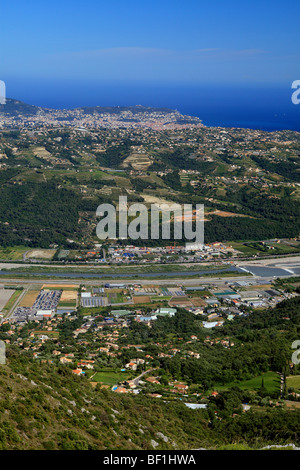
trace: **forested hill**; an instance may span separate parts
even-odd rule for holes
[[[299,428],[300,410],[283,407],[270,407],[255,405],[251,393],[236,386],[219,393],[216,399],[212,396],[207,398],[208,408],[197,410],[187,408],[181,400],[162,400],[140,395],[119,395],[106,389],[91,386],[86,377],[72,374],[72,365],[61,365],[32,358],[32,353],[12,344],[7,344],[7,363],[0,366],[0,449],[99,450],[121,449],[126,450],[197,449],[201,448],[214,449],[237,444],[241,448],[259,449],[267,445],[299,444]],[[299,338],[299,300],[294,299],[281,304],[273,310],[273,320],[270,325],[263,318],[270,320],[271,311],[256,313],[238,321],[236,333],[230,324],[223,332],[240,345],[239,351],[245,350],[235,360],[232,368],[250,368],[253,357],[251,353],[257,351],[265,363],[276,359],[275,369],[285,363],[292,339]],[[179,317],[174,319],[165,333],[184,334],[195,322],[186,316],[182,322]],[[7,326],[1,325],[0,330],[0,339],[10,338]],[[230,349],[219,351],[224,357],[224,365],[231,354]],[[154,337],[162,337],[164,330],[158,331],[158,324],[155,331],[149,333]],[[243,414],[242,403],[250,403],[252,409]],[[17,334],[26,338],[26,327]],[[201,359],[198,367],[205,368],[205,360]],[[283,361],[280,360],[280,350],[283,354]],[[164,318],[159,326],[164,327]]]
[[[8,98],[7,100],[6,98],[6,104],[0,104],[0,114],[3,114],[9,116],[18,116],[16,115],[30,116],[35,115],[42,112],[47,112],[43,108],[36,106],[24,103],[21,101],[13,99]]]
[[[39,364],[27,353],[10,346],[7,351],[8,363],[0,366],[0,450],[154,450],[177,450],[204,448],[215,449],[238,443],[240,449],[256,449],[268,444],[272,445],[299,444],[297,440],[297,429],[300,417],[300,410],[291,411],[278,409],[243,414],[237,419],[227,417],[211,426],[211,419],[214,411],[188,409],[181,401],[160,402],[160,400],[141,396],[121,396],[104,389],[95,389],[82,377],[74,376],[68,366],[55,366],[51,364]],[[245,394],[237,389],[223,394],[222,406],[228,412],[233,407],[240,406]]]
[[[285,131],[269,133],[257,130],[212,128],[203,126],[198,118],[183,115],[167,108],[154,108],[141,106],[125,107],[84,107],[73,110],[51,110],[25,104],[19,101],[7,99],[7,104],[0,107],[0,182],[1,186],[0,207],[0,244],[48,247],[52,244],[67,245],[70,238],[79,246],[92,246],[97,241],[94,228],[97,223],[96,208],[107,201],[117,206],[121,195],[126,196],[129,203],[157,201],[184,204],[203,204],[205,208],[205,242],[247,242],[287,238],[298,239],[300,231],[299,187],[300,175],[300,133]],[[46,208],[49,214],[49,221],[45,213],[39,213]],[[61,220],[65,217],[66,223],[62,228]],[[24,211],[25,200],[29,210]],[[137,243],[145,243],[139,239]]]

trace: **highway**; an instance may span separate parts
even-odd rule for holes
[[[205,277],[173,279],[175,278],[157,279],[153,278],[149,279],[140,278],[142,279],[123,278],[112,282],[117,282],[127,284],[136,284],[148,286],[151,285],[160,285],[185,286],[204,285],[212,283],[216,284],[220,284],[236,282],[243,280],[255,280],[259,281],[264,280],[267,284],[275,278],[272,276],[268,277],[252,276],[236,276],[216,277],[205,276]],[[112,279],[74,279],[76,278],[68,279],[62,279],[58,278],[54,279],[44,278],[39,279],[25,278],[13,278],[0,279],[1,284],[4,285],[17,283],[27,285],[40,285],[44,284],[51,285],[65,284],[84,285],[102,285],[106,283],[111,283]]]

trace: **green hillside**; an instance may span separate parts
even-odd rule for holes
[[[245,397],[242,391],[237,388],[221,393],[217,401],[207,410],[191,410],[179,401],[162,402],[158,399],[139,396],[122,396],[105,389],[93,388],[86,378],[74,376],[68,366],[55,366],[51,364],[39,364],[31,358],[29,353],[20,351],[12,346],[7,351],[7,364],[0,367],[0,450],[7,450],[168,450],[184,450],[201,448],[216,449],[233,444],[248,448],[259,448],[268,444],[299,444],[299,436],[297,432],[300,415],[300,410],[271,409],[255,412],[241,413],[240,406]],[[234,409],[237,413],[235,418],[229,417]],[[223,419],[218,419],[219,412]]]

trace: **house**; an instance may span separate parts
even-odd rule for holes
[[[124,366],[128,369],[135,371],[137,368],[137,364],[133,362],[131,362],[127,364]]]
[[[171,348],[169,352],[175,355],[175,354],[179,352],[180,354],[181,350],[179,349],[173,348],[172,350]]]
[[[154,377],[149,377],[145,379],[147,381],[153,384],[160,384],[160,382]]]
[[[113,388],[113,391],[117,393],[128,393],[128,390],[125,388],[120,386],[116,388]]]
[[[188,389],[188,385],[181,383],[176,383],[174,384],[174,388],[176,388],[178,390],[183,391]]]
[[[72,359],[65,357],[61,357],[60,360],[61,363],[64,364],[71,363],[73,362]]]
[[[142,364],[146,363],[145,362],[145,360],[140,358],[136,358],[138,359],[134,359],[131,361],[137,364],[137,365]]]
[[[193,357],[197,359],[201,358],[200,357],[200,354],[192,351],[189,351],[188,354]]]
[[[80,375],[85,373],[81,370],[83,369],[75,369],[71,371],[73,372],[72,373],[76,375]]]
[[[78,362],[77,365],[79,367],[84,367],[89,369],[93,369],[94,367],[93,363],[95,362],[93,361],[84,361],[82,362]]]
[[[125,386],[126,384],[129,388],[133,389],[136,388],[136,385],[134,381],[132,380],[127,380],[129,381],[125,381]]]

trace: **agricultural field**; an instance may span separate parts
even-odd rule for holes
[[[300,375],[295,375],[297,376],[291,376],[287,377],[286,381],[287,387],[288,388],[294,388],[294,390],[299,392],[300,390]]]
[[[77,305],[77,301],[75,300],[71,300],[67,301],[60,301],[58,304],[57,308],[68,308],[70,307],[75,308]]]
[[[235,242],[231,241],[229,245],[234,249],[246,256],[252,256],[257,254],[258,253],[258,249],[253,248],[241,242]]]
[[[108,302],[111,304],[123,303],[128,301],[127,297],[122,293],[124,292],[111,292],[107,294],[108,300]]]
[[[261,243],[255,242],[244,244],[248,248],[252,249],[257,250],[259,255],[268,254],[280,255],[296,253],[300,252],[300,245],[298,241],[293,243],[284,240],[279,242],[275,241],[268,241],[263,244]]]
[[[216,387],[216,390],[226,390],[232,387],[236,386],[243,390],[253,391],[257,391],[261,388],[262,382],[262,378],[264,383],[264,388],[270,393],[280,392],[280,376],[274,372],[267,372],[252,379],[239,382],[232,382],[225,385]]]
[[[172,201],[166,199],[162,197],[158,197],[154,195],[146,194],[143,193],[142,196],[146,204],[172,204]],[[158,191],[155,192],[158,193]]]
[[[156,295],[158,296],[153,296],[151,297],[152,301],[157,301],[161,302],[163,301],[167,301],[171,300],[172,297],[170,296],[165,296],[161,295],[163,296]]]
[[[54,249],[33,249],[35,250],[31,250],[26,253],[26,258],[39,259],[43,259],[52,260],[56,252],[56,250]]]
[[[39,170],[30,169],[24,171],[16,176],[14,179],[16,182],[29,183],[38,183],[45,182],[45,177],[43,173]],[[28,152],[26,156],[31,163],[36,164],[38,163],[38,160],[34,157]]]
[[[43,284],[41,288],[44,289],[51,289],[49,290],[60,289],[66,291],[70,290],[73,291],[78,290],[78,286],[74,284]]]
[[[75,303],[76,306],[76,303],[78,295],[78,291],[76,290],[63,290],[60,301],[60,303],[64,303],[69,305]]]
[[[133,300],[134,304],[147,304],[151,303],[151,299],[150,296],[133,296]]]
[[[106,371],[96,372],[95,374],[90,376],[90,380],[101,383],[110,385],[112,386],[117,384],[118,383],[128,379],[131,375],[130,373],[126,371],[122,372],[117,372],[113,370],[108,370]],[[90,373],[90,371],[88,375],[92,374]]]
[[[122,165],[125,169],[126,167],[130,166],[136,170],[147,170],[148,168],[152,163],[151,159],[146,155],[144,154],[132,153],[131,155],[124,160]]]
[[[192,296],[191,301],[194,307],[206,307],[207,304],[206,304],[204,300],[198,297],[199,298],[195,298],[193,297]]]
[[[285,404],[288,409],[300,409],[300,402],[293,401],[287,400],[285,400]]]
[[[51,154],[43,147],[32,147],[32,150],[35,156],[39,158],[46,159],[44,160],[51,159]]]
[[[210,291],[206,290],[192,290],[194,291],[189,291],[190,296],[194,298],[195,297],[199,298],[206,297],[211,297],[212,295],[212,293]]]
[[[23,255],[28,251],[28,247],[20,246],[16,246],[14,247],[0,247],[0,260],[11,261],[16,261],[21,260],[23,259]]]
[[[28,290],[28,291],[22,299],[19,305],[21,307],[32,307],[37,297],[40,290],[39,287],[38,289]]]
[[[216,215],[220,217],[249,217],[249,216],[242,214],[235,213],[226,211],[216,210],[214,211],[205,213],[207,214],[205,215]]]

